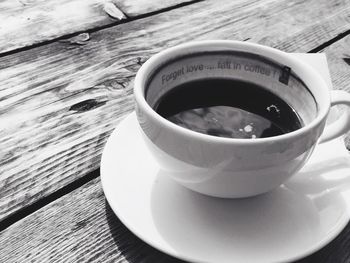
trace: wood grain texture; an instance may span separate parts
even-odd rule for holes
[[[293,52],[304,52],[314,48],[347,29],[350,6],[344,1],[313,0],[309,1],[278,1],[268,0],[244,1],[221,1],[200,2],[142,19],[132,21],[90,34],[90,39],[83,45],[60,41],[6,56],[0,57],[0,220],[20,209],[40,199],[98,167],[103,146],[108,136],[120,119],[133,110],[132,82],[136,72],[144,61],[152,55],[166,47],[192,40],[209,39],[217,38],[243,40],[247,39]]]
[[[106,204],[99,180],[97,179],[54,202],[12,226],[0,234],[0,262],[48,262],[52,263],[57,262],[163,262],[168,262],[169,257],[151,248],[128,231],[114,215]]]
[[[57,263],[97,262],[121,262],[138,263],[142,262],[157,263],[178,263],[183,262],[164,254],[149,246],[131,233],[113,213],[105,200],[99,179],[96,179],[87,184],[46,206],[0,233],[0,262],[12,263],[43,262]],[[350,262],[350,223],[343,232],[332,242],[324,248],[312,255],[297,262],[299,263],[343,263]]]
[[[121,11],[127,13],[129,17],[133,17],[166,8],[180,3],[191,2],[187,0],[148,1],[130,0],[28,0],[5,0],[0,2],[0,53],[6,52],[45,41],[53,39],[66,35],[116,23],[119,20],[111,16],[103,9],[108,2],[112,8],[121,9]]]

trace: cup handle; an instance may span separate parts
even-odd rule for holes
[[[322,134],[319,143],[323,143],[338,137],[344,134],[349,131],[350,125],[350,113],[349,109],[345,109],[344,111],[339,118],[332,123],[326,126]],[[350,95],[348,92],[340,90],[332,90],[331,93],[331,107],[337,105],[341,105],[339,104],[345,105],[350,108]]]

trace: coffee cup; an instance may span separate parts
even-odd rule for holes
[[[347,108],[341,116],[330,125],[326,123],[331,107],[342,104],[350,107],[350,94],[344,91],[336,90],[330,91],[324,79],[311,66],[287,53],[273,48],[246,42],[222,40],[212,40],[187,43],[169,48],[153,56],[143,64],[137,73],[134,84],[134,93],[136,114],[142,135],[151,153],[164,171],[175,181],[192,190],[211,196],[227,198],[237,198],[253,196],[267,192],[281,185],[303,167],[308,160],[316,145],[339,137],[348,131],[350,120]]]

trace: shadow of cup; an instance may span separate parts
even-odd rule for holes
[[[105,202],[105,209],[106,217],[111,236],[117,248],[113,251],[110,252],[117,255],[115,255],[116,260],[124,257],[126,261],[132,263],[147,262],[151,263],[155,262],[162,263],[160,262],[169,263],[180,263],[185,261],[179,260],[161,252],[145,243],[131,232],[132,231],[128,230],[114,213],[106,199]]]
[[[223,199],[206,196],[184,188],[169,178],[165,171],[159,171],[152,192],[151,206],[154,223],[159,233],[167,244],[177,253],[184,254],[197,259],[199,254],[204,259],[208,261],[214,261],[220,258],[223,262],[238,258],[242,258],[253,250],[259,259],[268,258],[272,250],[276,257],[283,258],[293,257],[298,254],[311,244],[318,244],[323,231],[317,231],[326,225],[328,219],[321,214],[330,209],[334,209],[335,203],[338,208],[331,212],[341,214],[332,216],[341,217],[346,205],[342,193],[350,188],[350,176],[349,159],[341,157],[332,159],[326,163],[314,163],[308,166],[285,184],[271,192],[256,197],[241,199]]]

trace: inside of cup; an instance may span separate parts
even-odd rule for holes
[[[221,78],[230,79],[241,82],[254,84],[276,95],[294,109],[300,118],[302,125],[306,125],[312,121],[317,115],[317,104],[311,92],[301,79],[294,73],[292,69],[286,66],[261,55],[239,51],[211,51],[207,52],[196,52],[174,58],[170,58],[158,66],[151,75],[145,89],[145,97],[148,104],[155,109],[163,96],[177,87],[185,83],[200,80],[209,80]],[[259,101],[259,97],[252,97],[251,100]],[[233,84],[232,89],[236,88]],[[237,95],[239,97],[239,90]]]

